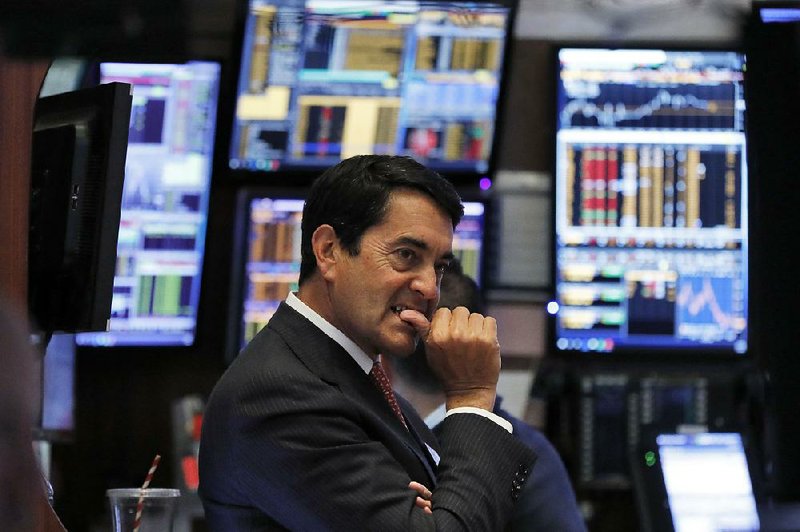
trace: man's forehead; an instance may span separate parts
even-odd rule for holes
[[[448,220],[452,224],[452,220],[446,208],[442,205],[433,197],[423,191],[408,187],[400,187],[390,191],[386,206],[387,207],[386,214],[389,214],[393,210],[401,210],[409,207],[409,201],[411,204],[422,203],[428,204],[433,208],[444,218]]]
[[[390,234],[384,234],[388,239],[421,248],[429,248],[438,247],[443,254],[449,252],[452,246],[453,234],[452,222],[446,211],[431,198],[420,192],[410,190],[393,192],[392,199],[397,201],[390,201],[384,217],[378,225]]]

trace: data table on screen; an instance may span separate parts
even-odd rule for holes
[[[743,89],[744,55],[732,50],[692,50],[565,48],[559,49],[555,194],[555,274],[556,304],[554,346],[559,352],[638,353],[649,350],[741,354],[747,353],[748,235],[745,112]]]
[[[195,337],[207,222],[220,74],[220,64],[209,62],[190,62],[185,64],[106,63],[100,64],[101,82],[124,81],[132,84],[134,101],[131,117],[110,326],[107,332],[78,334],[78,344],[95,346],[134,345],[192,345]]]

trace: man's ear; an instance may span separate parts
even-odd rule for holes
[[[324,279],[330,280],[334,274],[337,260],[339,256],[338,249],[338,240],[334,228],[326,223],[317,227],[313,234],[311,241],[317,264],[317,268]]]

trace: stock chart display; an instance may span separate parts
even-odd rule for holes
[[[133,85],[133,99],[123,194],[111,319],[108,332],[78,334],[78,344],[98,346],[131,345],[190,345],[194,342],[200,289],[212,165],[220,71],[219,63],[192,62],[184,64],[101,63],[101,82],[122,81]]]
[[[486,173],[490,159],[505,45],[511,21],[511,7],[503,2],[403,2],[327,0],[250,0],[243,36],[235,120],[228,164],[234,169],[270,171],[281,169],[321,169],[357,154],[410,155],[436,170]]]
[[[733,51],[687,51],[579,48],[564,48],[559,51],[556,182],[556,299],[551,309],[556,321],[555,347],[560,351],[609,352],[667,349],[746,353],[747,347],[747,173],[745,151],[743,77],[744,57]]]

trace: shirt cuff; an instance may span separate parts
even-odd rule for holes
[[[476,414],[487,418],[499,425],[513,435],[513,427],[509,421],[487,410],[474,407],[457,407],[446,411],[445,417],[452,415],[450,414],[465,413]]]

